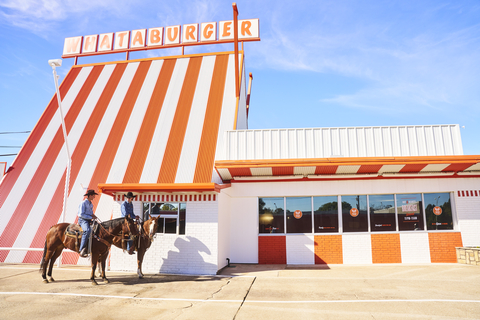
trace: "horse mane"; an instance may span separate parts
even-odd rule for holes
[[[113,228],[111,229],[118,227],[118,225],[123,224],[125,218],[123,217],[119,218],[118,218],[102,222],[101,223],[101,224],[104,228],[108,230],[108,229]]]

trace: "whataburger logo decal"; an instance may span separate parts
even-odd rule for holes
[[[70,56],[96,54],[122,51],[153,49],[166,46],[173,46],[219,42],[230,42],[234,40],[234,31],[233,20],[228,21],[209,22],[198,24],[190,24],[180,25],[137,30],[106,33],[95,35],[80,36],[65,38],[63,53],[63,57]],[[238,20],[238,37],[239,41],[246,41],[259,40],[259,19],[248,19],[246,20]]]

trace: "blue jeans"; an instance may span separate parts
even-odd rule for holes
[[[127,250],[128,252],[133,244],[133,240],[129,240],[128,242],[127,240]]]
[[[85,246],[89,236],[90,236],[91,229],[90,224],[90,220],[86,220],[82,218],[79,218],[78,220],[79,224],[83,230],[83,234],[82,236],[81,243],[79,251],[81,251]]]

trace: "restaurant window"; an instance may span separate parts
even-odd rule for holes
[[[284,233],[284,198],[282,197],[280,198],[259,198],[259,233]]]
[[[360,195],[356,196],[341,196],[342,206],[343,232],[364,232],[368,231],[367,201],[367,195]]]
[[[286,213],[287,229],[287,233],[312,233],[312,206],[311,197],[286,197]]]
[[[427,230],[449,230],[453,229],[452,211],[451,207],[450,194],[448,193],[433,193],[429,194],[424,194],[425,208],[426,217],[427,225]]]
[[[422,198],[421,194],[396,194],[396,203],[398,219],[399,231],[424,231],[424,220],[423,211]]]
[[[149,219],[149,216],[155,217],[159,217],[158,222],[157,233],[172,234],[178,234],[182,235],[185,234],[186,208],[186,203],[143,203],[144,212],[143,214],[144,220]]]
[[[313,197],[314,219],[314,233],[338,232],[338,200],[337,196],[323,196],[319,197]]]
[[[371,230],[372,232],[383,231],[396,231],[395,213],[394,198],[393,193],[388,195],[369,195],[370,218]]]

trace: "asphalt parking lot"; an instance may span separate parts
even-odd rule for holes
[[[66,266],[54,269],[53,276],[56,282],[43,284],[37,265],[23,264],[0,264],[0,319],[236,319],[451,319],[480,319],[480,267],[456,264],[350,266],[344,265],[317,266],[255,265],[234,264],[222,270],[218,276],[195,276],[156,274],[145,274],[145,279],[138,279],[135,273],[107,272],[110,283],[105,285],[100,279],[98,286],[92,286],[89,279],[90,268]]]

